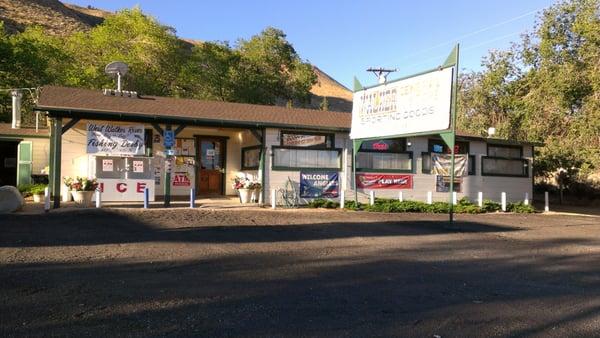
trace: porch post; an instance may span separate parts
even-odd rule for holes
[[[261,137],[261,147],[259,165],[259,169],[261,185],[261,191],[260,197],[259,204],[264,204],[265,192],[266,192],[265,183],[265,153],[267,152],[266,143],[266,128],[262,128]]]
[[[51,120],[51,150],[52,148],[51,157],[51,166],[50,179],[52,187],[53,201],[53,208],[59,208],[61,199],[60,195],[61,191],[61,155],[62,133],[62,117],[56,117]]]

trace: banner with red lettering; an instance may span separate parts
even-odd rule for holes
[[[413,175],[401,174],[379,174],[375,173],[373,174],[369,173],[369,174],[364,173],[362,174],[356,174],[356,180],[358,188],[369,189],[413,189]]]
[[[144,201],[144,189],[149,188],[149,197],[150,201],[155,201],[155,188],[154,179],[111,179],[99,178],[98,181],[99,185],[98,187],[102,194],[101,199],[104,201]]]

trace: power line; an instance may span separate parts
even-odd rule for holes
[[[463,52],[474,49],[481,46],[494,42],[506,39],[506,38],[518,35],[523,32],[515,32],[490,39],[474,45],[466,45],[465,48],[461,48],[461,52]],[[430,61],[437,60],[442,60],[447,55],[443,54],[438,54],[438,55],[422,60],[416,63],[410,64],[403,67],[404,69],[408,69],[412,67],[426,63]]]
[[[455,43],[460,40],[482,33],[501,26],[521,19],[536,13],[543,9],[544,7],[532,10],[517,16],[503,21],[486,27],[484,27],[456,37],[454,38],[427,48],[411,53],[399,58],[398,60],[405,60],[412,57],[447,45]]]

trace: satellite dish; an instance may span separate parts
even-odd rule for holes
[[[128,70],[128,66],[126,63],[119,61],[115,61],[106,65],[105,69],[105,73],[109,75],[118,74],[123,75],[127,74]]]
[[[117,90],[121,92],[121,76],[127,74],[128,70],[128,66],[126,63],[119,61],[115,61],[110,63],[105,66],[105,73],[109,75],[117,75]]]

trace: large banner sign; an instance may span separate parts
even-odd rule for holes
[[[450,176],[451,168],[451,154],[442,154],[432,153],[431,156],[432,169],[431,173],[435,175]],[[455,168],[454,173],[455,177],[465,176],[467,173],[468,156],[464,154],[455,154]]]
[[[413,185],[413,175],[397,174],[356,174],[356,182],[358,188],[369,189],[412,189]]]
[[[453,68],[451,67],[388,83],[354,93],[353,99],[352,122],[350,137],[354,139],[375,138],[425,132],[446,130],[450,128],[452,80]]]
[[[94,154],[93,153],[123,155],[144,155],[144,129],[143,125],[134,125],[128,126],[108,124],[87,123],[87,153]]]
[[[300,198],[335,198],[339,196],[338,172],[300,172]]]

